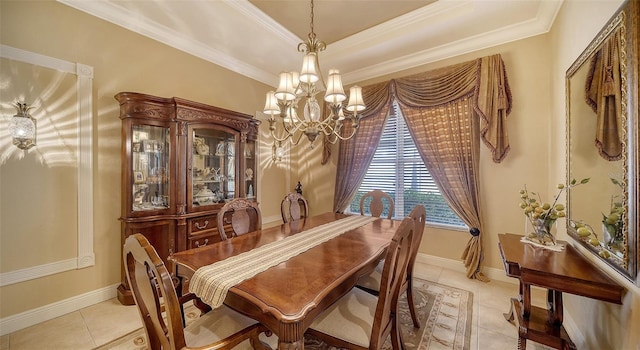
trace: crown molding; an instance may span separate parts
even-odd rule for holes
[[[239,54],[233,56],[215,47],[213,43],[205,44],[175,30],[152,21],[142,16],[137,16],[111,0],[56,0],[59,2],[155,40],[270,86],[278,82],[277,68],[270,72],[270,67],[261,68],[242,59]],[[562,4],[562,0],[542,0],[539,5],[538,12],[533,19],[488,32],[371,65],[361,66],[343,75],[344,84],[349,84],[416,67],[421,65],[545,33],[549,31]],[[359,59],[353,53],[396,45],[404,34],[410,33],[416,35],[426,35],[432,32],[434,24],[443,23],[470,14],[479,9],[482,4],[476,0],[439,0],[429,5],[329,45],[322,58],[324,64],[335,62],[352,62]],[[251,20],[252,28],[237,29],[238,40],[243,40],[242,35],[255,35],[256,31],[262,32],[261,38],[268,38],[279,58],[273,65],[279,63],[284,67],[286,63],[298,59],[298,52],[294,49],[302,40],[265,14],[247,0],[222,0],[216,10],[223,19],[227,10],[229,14],[241,14]],[[246,57],[256,57],[256,53],[247,48]],[[276,48],[291,47],[292,49],[285,52]]]

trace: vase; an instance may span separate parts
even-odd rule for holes
[[[555,237],[552,231],[552,226],[554,222],[553,220],[538,219],[534,219],[532,222],[534,228],[535,236],[539,243],[546,245],[555,245],[556,243]]]

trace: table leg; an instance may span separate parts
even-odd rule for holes
[[[303,350],[304,348],[304,341],[302,340],[295,341],[290,343],[284,342],[279,340],[278,345],[278,350]]]
[[[528,320],[531,313],[531,289],[529,284],[527,284],[521,283],[522,287],[522,315],[523,319]]]
[[[279,323],[277,327],[278,331],[280,331],[275,334],[278,336],[278,350],[304,350],[304,337],[305,327],[304,329],[301,321],[294,323]]]
[[[514,305],[512,301],[515,298],[511,298],[510,301],[510,309],[508,313],[503,313],[503,315],[508,322],[513,323],[514,323],[515,319],[515,314]]]
[[[558,327],[562,326],[563,320],[563,307],[562,292],[554,290],[549,289],[547,297],[547,304],[549,312],[548,316],[548,320],[549,324]]]
[[[510,302],[510,309],[508,313],[503,313],[503,315],[508,322],[513,323],[515,319],[515,313],[514,306],[513,302]],[[522,306],[524,298],[523,295],[524,294],[525,286],[520,280],[519,282],[519,290],[517,299],[520,303]]]

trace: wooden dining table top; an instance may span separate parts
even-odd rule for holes
[[[303,334],[315,317],[355,286],[359,277],[373,270],[383,257],[400,222],[387,219],[378,219],[368,224],[348,231],[264,271],[240,283],[229,290],[223,303],[263,323],[279,337],[281,348],[295,347],[302,348]],[[197,269],[284,238],[314,227],[348,217],[344,214],[334,213],[325,213],[319,215],[256,231],[217,243],[172,254],[168,259],[176,264],[176,271],[179,276],[190,278]]]

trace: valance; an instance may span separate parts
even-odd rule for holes
[[[362,113],[362,119],[375,115],[393,98],[397,99],[399,103],[413,108],[428,107],[434,107],[452,102],[468,96],[473,95],[475,102],[475,112],[481,120],[481,137],[486,146],[491,150],[493,162],[499,163],[504,159],[510,148],[505,120],[511,109],[511,94],[503,61],[500,55],[492,55],[463,63],[435,70],[401,78],[393,79],[387,82],[363,87],[363,95],[368,107]]]

